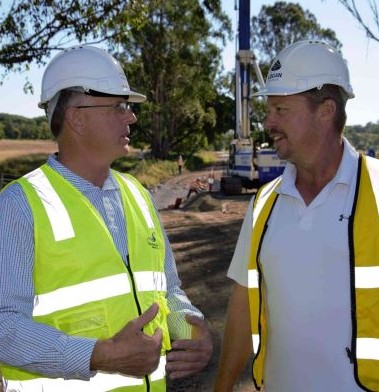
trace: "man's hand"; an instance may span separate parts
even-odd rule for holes
[[[152,373],[158,366],[160,357],[162,342],[162,331],[158,328],[152,337],[147,335],[142,330],[144,326],[154,319],[158,312],[159,308],[157,304],[153,304],[147,311],[137,318],[129,322],[126,326],[110,339],[97,341],[94,348],[91,359],[91,370],[100,370],[115,373],[116,372],[133,376],[141,376]]]
[[[193,326],[192,339],[175,340],[172,344],[172,351],[168,353],[167,358],[166,371],[171,379],[175,379],[189,376],[202,370],[208,363],[213,351],[212,337],[208,327],[205,322],[199,317],[186,315],[187,322]]]

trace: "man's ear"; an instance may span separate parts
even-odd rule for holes
[[[323,121],[329,121],[333,120],[334,117],[337,110],[336,103],[333,99],[327,99],[319,106],[318,110],[320,118]]]
[[[84,130],[83,127],[84,124],[80,110],[74,107],[69,107],[66,111],[65,115],[65,119],[69,126],[73,131],[77,133],[82,134]]]

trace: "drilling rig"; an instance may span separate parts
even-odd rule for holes
[[[235,0],[235,8],[238,13],[238,47],[236,51],[235,82],[235,95],[236,121],[234,138],[230,144],[229,149],[229,157],[227,175],[221,177],[221,191],[227,194],[240,194],[243,188],[248,189],[256,189],[263,184],[279,176],[284,171],[285,161],[279,159],[276,154],[274,149],[255,145],[250,133],[251,115],[252,108],[250,92],[251,88],[250,79],[253,71],[262,89],[265,84],[259,65],[253,52],[250,48],[250,0],[239,0]]]

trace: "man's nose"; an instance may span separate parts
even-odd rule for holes
[[[124,114],[120,115],[123,117],[123,121],[125,121],[128,125],[136,123],[137,119],[136,115],[135,114],[132,110],[127,110]]]

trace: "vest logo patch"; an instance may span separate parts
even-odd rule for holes
[[[151,236],[147,238],[148,245],[155,249],[158,249],[159,247],[155,237],[155,233],[151,233]]]

